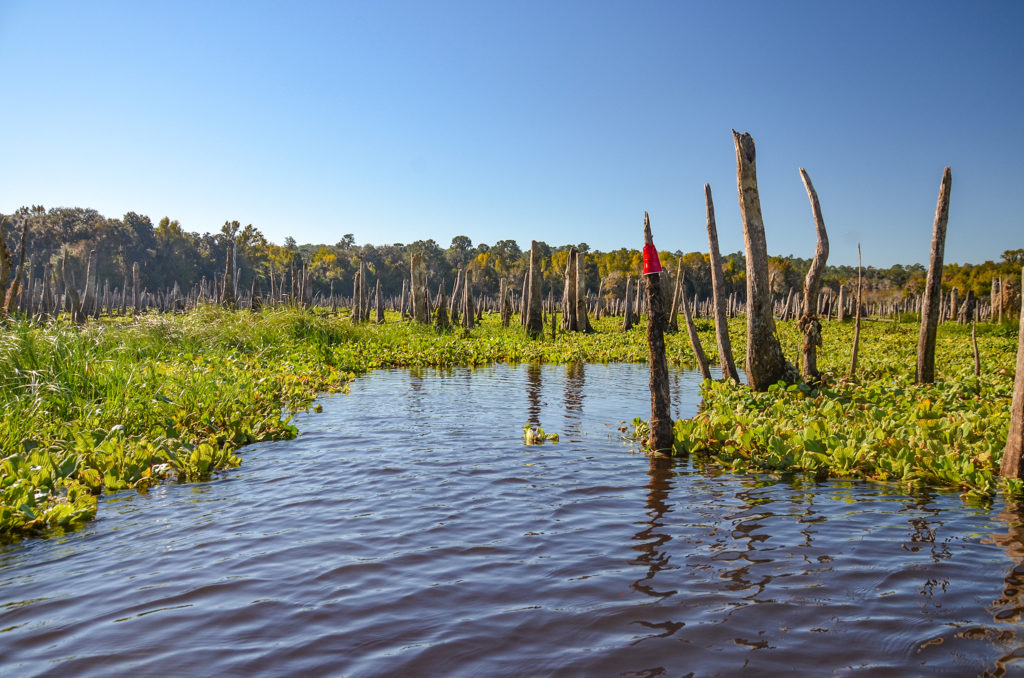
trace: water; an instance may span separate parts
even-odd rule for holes
[[[323,413],[298,416],[299,439],[245,448],[243,467],[207,484],[159,487],[147,495],[124,493],[102,500],[98,520],[77,533],[0,548],[0,674],[16,676],[202,675],[207,676],[639,676],[826,675],[903,676],[1024,675],[1021,618],[1024,577],[1024,529],[1019,511],[1001,504],[989,509],[965,506],[955,494],[913,496],[875,485],[838,482],[814,484],[701,473],[685,462],[653,462],[618,440],[617,423],[650,412],[645,367],[631,365],[378,372],[356,380],[350,394],[322,398]],[[675,414],[691,415],[697,404],[696,377],[688,372],[673,375]],[[530,421],[562,435],[558,445],[523,446],[521,428]]]

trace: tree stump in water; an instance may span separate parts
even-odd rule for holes
[[[647,336],[649,351],[651,402],[651,410],[649,446],[653,453],[671,454],[674,439],[670,408],[670,396],[667,361],[665,350],[664,333],[667,322],[665,303],[661,287],[660,273],[645,274],[647,295],[649,306]],[[644,214],[644,231],[645,245],[654,246],[648,214]]]

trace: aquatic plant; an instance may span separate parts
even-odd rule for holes
[[[550,433],[546,433],[539,425],[535,427],[529,424],[523,425],[523,436],[525,445],[539,445],[545,442],[558,443],[559,439],[559,434],[554,432]]]

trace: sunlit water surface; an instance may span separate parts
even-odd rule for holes
[[[356,380],[350,394],[322,398],[323,413],[299,415],[297,440],[246,447],[242,467],[206,484],[159,487],[147,495],[125,493],[102,500],[97,521],[71,535],[25,542],[0,549],[0,674],[23,676],[191,675],[476,676],[954,675],[1020,674],[1024,531],[1019,513],[999,503],[990,509],[965,505],[955,494],[909,496],[894,488],[847,482],[810,483],[701,473],[686,462],[654,463],[619,440],[618,423],[650,413],[646,368],[635,364],[376,372]],[[674,416],[691,416],[698,404],[695,374],[673,373]],[[521,426],[532,421],[562,436],[558,445],[524,446]]]

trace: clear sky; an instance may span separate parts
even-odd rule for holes
[[[27,205],[92,207],[113,218],[130,211],[180,220],[187,231],[217,231],[226,219],[255,224],[269,239],[332,244],[351,232],[358,243],[386,244],[432,238],[445,247],[456,234],[479,242],[544,240],[552,245],[585,242],[597,250],[642,246],[642,211],[648,210],[660,250],[706,250],[703,183],[713,186],[722,251],[742,250],[731,128],[752,133],[757,145],[760,188],[770,254],[813,256],[815,230],[797,168],[805,166],[817,188],[831,241],[830,263],[855,265],[858,240],[869,265],[926,262],[942,169],[951,164],[954,177],[945,261],[978,263],[1024,245],[1021,203],[1024,180],[1024,2],[868,2],[614,2],[526,1],[304,2],[0,1],[0,212]]]

